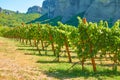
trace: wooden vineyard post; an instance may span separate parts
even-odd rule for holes
[[[56,55],[55,51],[54,44],[52,40],[53,40],[51,33],[49,36],[50,36],[50,40],[52,43],[51,42],[52,49],[54,53],[54,55]]]
[[[28,40],[26,38],[26,46],[28,44]]]
[[[30,46],[32,46],[32,43],[30,38],[29,41]]]
[[[94,72],[96,72],[96,65],[94,57],[92,57],[91,60],[93,67]],[[90,55],[92,52],[92,45],[90,45]]]
[[[34,46],[36,47],[37,46],[37,42],[35,37],[33,40],[34,40]],[[30,24],[30,27],[32,27],[32,24]]]
[[[85,60],[83,56],[82,60],[81,65],[82,63],[82,70],[84,70],[84,64]],[[85,19],[84,17],[82,21],[85,25],[87,22],[86,17]]]
[[[52,35],[51,35],[50,31],[51,32],[49,27],[48,26],[50,33],[49,31],[49,37],[51,42],[52,50],[54,54],[55,55],[56,55],[55,50],[53,39]]]
[[[40,36],[41,42],[42,50],[44,50],[44,46],[43,41]],[[40,24],[38,22],[38,29],[40,32]]]
[[[22,24],[22,28],[23,27],[26,25],[24,23],[20,23]],[[22,38],[22,43],[24,43],[24,38]]]
[[[36,39],[35,37],[34,39],[34,46],[36,47],[37,46]]]
[[[82,18],[84,19],[82,20],[85,25],[87,22],[86,18]]]
[[[84,70],[84,59],[83,57],[81,64],[82,62],[82,70]]]
[[[56,50],[56,59],[55,60],[59,62],[60,58],[59,60],[60,56],[59,54],[61,50],[61,47],[59,46],[57,47],[56,48],[57,52]]]
[[[94,72],[96,72],[96,65],[94,57],[92,57],[91,60]],[[84,19],[82,20],[84,24],[87,24],[87,22],[86,18],[82,18]],[[92,54],[92,48],[93,48],[91,44],[90,45],[90,49],[89,53]],[[82,68],[84,68],[84,65],[83,67],[84,63],[84,59],[83,57],[82,64]],[[90,39],[89,38],[89,40],[90,40]]]
[[[37,40],[37,45],[36,46],[38,51],[40,55],[42,55],[40,50],[39,47],[38,43],[39,45],[39,40]]]
[[[40,50],[39,47],[39,40],[37,38],[37,41],[35,37],[34,40],[34,44],[36,48],[37,46],[37,49],[40,55],[42,55]],[[38,32],[40,30],[39,26],[39,22],[38,25]]]
[[[70,54],[68,42],[65,36],[65,45],[68,56],[69,60],[69,62],[72,62],[71,55]]]
[[[42,50],[44,50],[44,46],[43,41],[42,39],[41,42]]]
[[[118,55],[114,54],[114,57],[113,62],[114,60],[113,67],[113,71],[115,71],[116,73],[117,69],[117,56]]]

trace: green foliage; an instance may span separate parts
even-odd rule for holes
[[[79,15],[82,19],[83,17],[85,12],[81,12],[83,13],[80,13],[76,15],[75,15],[71,18],[69,18],[71,19],[66,22],[65,23],[69,25],[76,26],[77,27],[79,23],[78,19],[77,18]]]
[[[77,28],[69,25],[63,24],[60,22],[58,22],[58,26],[54,26],[54,27],[48,24],[35,24],[28,26],[30,25],[24,25],[20,27],[10,28],[9,30],[5,31],[3,35],[6,37],[13,38],[30,40],[34,40],[47,42],[50,44],[54,43],[56,48],[55,47],[56,53],[56,55],[59,59],[59,54],[61,50],[65,45],[65,44],[69,44],[66,46],[70,47],[69,46],[74,48],[77,54],[80,61],[85,61],[88,59],[94,59],[96,55],[97,56],[100,56],[100,58],[103,58],[103,56],[109,56],[110,60],[114,62],[113,69],[117,70],[117,65],[120,61],[120,20],[116,21],[112,27],[113,28],[109,28],[107,21],[102,21],[102,19],[99,23],[85,22],[85,19],[82,20],[82,19],[78,17],[79,23],[79,24]]]
[[[9,29],[10,31],[10,28],[8,27],[4,27],[0,26],[0,36],[2,36],[6,33],[4,32],[8,32]]]
[[[39,23],[48,19],[49,19],[48,16],[48,14],[45,14],[41,16],[42,17],[36,18],[36,19],[29,22],[26,24],[33,23]]]
[[[60,22],[62,18],[62,17],[59,16],[51,19],[49,17],[48,19],[48,14],[44,14],[46,15],[42,15],[41,17],[31,21],[26,24],[35,23],[48,24],[52,25],[53,26],[59,25],[57,24],[59,20]]]
[[[58,24],[57,23],[62,20],[62,17],[60,16],[53,18],[52,19],[48,18],[48,14],[45,14],[43,15],[39,18],[36,19],[29,22],[28,21],[28,25],[30,23],[38,23],[45,24],[49,24],[53,26],[57,26]],[[83,12],[81,13],[80,13],[76,15],[71,18],[69,19],[71,20],[66,21],[65,24],[72,25],[72,26],[76,26],[77,27],[79,22],[78,21],[77,16],[81,16],[79,17],[83,18],[84,12]]]
[[[39,17],[40,17],[40,14],[35,13],[33,14],[17,13],[12,11],[7,10],[3,10],[2,14],[1,12],[0,15],[0,25],[2,26],[6,26],[13,27],[18,26],[22,25],[20,24],[24,22],[25,23],[26,23]]]

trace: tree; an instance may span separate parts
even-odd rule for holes
[[[0,14],[2,12],[2,8],[0,6]]]

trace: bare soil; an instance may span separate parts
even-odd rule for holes
[[[38,69],[36,65],[37,65],[35,57],[36,58],[38,58],[31,55],[25,55],[23,51],[17,50],[17,46],[16,45],[17,43],[11,40],[4,38],[0,37],[0,80],[53,80],[53,78],[49,77],[43,73]]]

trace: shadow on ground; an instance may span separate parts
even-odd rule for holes
[[[112,69],[98,69],[97,72],[93,72],[92,68],[90,69],[88,69],[88,67],[84,70],[85,71],[81,70],[81,64],[78,64],[79,66],[71,68],[72,69],[68,70],[71,66],[70,65],[72,65],[65,61],[59,62],[54,61],[54,58],[57,58],[52,54],[53,55],[49,54],[51,55],[42,54],[42,56],[47,56],[52,57],[53,61],[49,60],[39,60],[35,63],[48,64],[52,65],[53,64],[54,66],[47,66],[49,65],[45,66],[48,67],[48,70],[43,72],[48,76],[53,77],[54,77],[58,79],[64,80],[65,79],[77,78],[81,78],[88,79],[92,77],[93,78],[97,80],[106,80],[106,78],[114,79],[116,77],[120,76],[120,71],[115,71],[117,72],[110,70]],[[19,48],[16,50],[24,50],[33,51],[37,51],[37,49],[32,49],[34,48],[30,49],[31,48],[27,49],[23,48]],[[106,67],[104,66],[109,66],[109,67],[113,65],[114,64],[108,64],[110,65],[106,64],[102,64],[104,65],[96,64],[99,66]],[[31,53],[28,53],[24,55],[31,55],[41,56],[40,54],[36,54],[32,53],[32,55]],[[68,67],[66,68],[64,68],[56,67],[57,66],[62,66],[60,67],[66,66]],[[85,65],[90,66],[92,65],[87,63],[87,64]],[[52,50],[47,50],[49,53],[49,51],[52,52]],[[69,66],[67,66],[67,65],[69,64]],[[23,46],[18,46],[21,47]],[[43,51],[42,49],[41,51]],[[63,55],[62,57],[64,57]]]
[[[106,80],[108,78],[114,79],[114,77],[119,76],[120,76],[120,72],[115,72],[111,70],[105,69],[107,70],[94,72],[93,71],[87,70],[87,69],[83,71],[83,70],[76,68],[72,68],[74,69],[67,71],[69,70],[57,69],[53,69],[55,68],[51,69],[47,72],[45,72],[45,74],[51,77],[55,77],[55,78],[63,80],[64,79],[78,78],[82,78],[87,79],[91,78],[91,77],[97,80]]]

